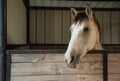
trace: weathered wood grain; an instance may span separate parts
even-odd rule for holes
[[[102,76],[103,75],[42,75],[38,76],[13,76],[11,77],[11,81],[22,81],[20,80],[25,81],[103,81]],[[119,78],[120,74],[115,75],[117,74],[111,74],[110,76],[109,74],[108,81],[120,81],[120,76]]]
[[[20,80],[25,81],[102,81],[102,75],[44,75],[40,76],[12,76],[11,81],[22,81]]]
[[[24,62],[27,63],[25,62],[29,63],[27,62],[32,63],[38,62],[36,63],[41,62],[64,62],[64,54],[12,54],[12,61],[13,63],[17,63],[18,61],[18,63],[22,62],[22,63]],[[95,54],[87,54],[82,60],[81,58],[81,62],[94,62],[94,61],[98,62],[102,62],[102,56],[100,53],[99,55]],[[116,62],[120,62],[120,54],[109,54],[108,57],[108,61],[110,62],[114,62],[112,61]]]
[[[20,80],[25,81],[103,81],[102,76],[101,74],[96,74],[98,75],[48,75],[34,76],[13,76],[11,77],[11,81],[22,81]],[[108,79],[108,81],[120,81],[120,74],[109,74]]]
[[[120,74],[109,74],[108,77],[108,81],[120,81]]]
[[[47,55],[43,54],[12,54],[12,62],[15,63],[13,62],[24,63],[24,62],[27,63],[34,63],[40,61],[42,61],[45,57]]]
[[[37,75],[50,74],[48,75],[52,74],[50,75],[57,74],[62,74],[60,75],[65,74],[101,74],[103,70],[102,67],[102,62],[80,62],[76,69],[72,69],[67,67],[65,63],[12,63],[12,67],[11,71],[12,73],[10,74],[15,75]],[[120,67],[119,62],[109,62],[108,65],[109,69],[108,67],[108,72],[111,73],[120,73],[120,69],[119,69]]]
[[[82,62],[84,63],[80,63],[76,69],[72,69],[67,67],[65,63],[12,63],[12,67],[11,71],[12,73],[10,74],[15,75],[32,75],[30,76],[35,75],[39,75],[48,74],[46,75],[50,74],[48,75],[58,74],[62,75],[63,74],[101,74],[102,72],[102,63],[100,62],[88,62],[90,63],[86,62]]]
[[[111,62],[120,62],[120,54],[109,54],[108,57],[108,61]]]
[[[12,54],[12,60],[13,64],[15,62],[64,62],[64,54]],[[90,61],[102,61],[102,55],[98,55],[94,54],[91,55],[87,54],[82,60],[81,58],[81,62]]]
[[[64,54],[12,54],[12,59],[11,76],[11,81],[46,81],[103,81],[102,76],[103,78],[103,67],[102,58],[102,54],[88,54],[82,59],[81,60],[76,69],[72,69],[67,67],[64,61]],[[109,77],[108,75],[109,80],[107,81],[120,81],[120,64],[119,66],[120,59],[120,55],[118,54],[109,54],[108,57],[108,69]]]

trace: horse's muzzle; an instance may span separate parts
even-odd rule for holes
[[[68,59],[65,59],[65,61],[68,67],[72,68],[76,68],[76,66],[79,62],[79,55],[77,56],[75,56],[71,54],[70,57],[69,61]]]

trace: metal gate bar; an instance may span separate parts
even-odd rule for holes
[[[6,81],[11,81],[11,60],[12,62],[11,55],[12,55],[9,50],[8,52],[7,50],[6,55]]]
[[[103,55],[103,81],[108,81],[108,53],[102,53]]]
[[[0,0],[0,81],[5,81],[6,77],[5,74],[6,68],[5,70],[6,65],[5,67],[5,61],[6,57],[5,54],[6,56],[5,51],[5,43],[6,45],[5,40],[6,42],[5,35],[6,21],[6,3],[5,5],[6,1],[7,0]]]
[[[6,68],[6,81],[10,81],[11,79],[11,55],[14,54],[57,54],[55,53],[64,54],[65,52],[65,50],[7,50],[7,52],[5,53],[7,53]],[[87,53],[92,54],[94,53],[99,54],[103,54],[103,81],[108,81],[108,54],[112,54],[112,53],[116,54],[120,54],[120,50],[93,50]]]

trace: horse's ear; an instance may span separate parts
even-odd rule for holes
[[[91,8],[89,7],[88,6],[85,10],[86,14],[90,17],[93,17],[93,12]]]
[[[74,19],[78,12],[73,8],[71,6],[71,15],[73,19]]]

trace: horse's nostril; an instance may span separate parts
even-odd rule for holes
[[[74,56],[71,55],[71,59],[70,63],[71,63],[75,60]]]

